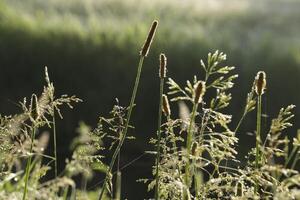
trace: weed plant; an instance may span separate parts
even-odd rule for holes
[[[167,78],[168,92],[164,93],[166,75],[166,56],[161,53],[159,73],[160,87],[157,134],[149,142],[156,147],[156,151],[147,152],[156,156],[156,160],[153,166],[153,178],[138,180],[148,185],[149,190],[154,189],[154,199],[288,199],[300,199],[300,175],[298,166],[300,158],[300,131],[296,138],[291,139],[285,131],[292,123],[294,104],[280,109],[278,115],[272,121],[268,132],[264,132],[261,128],[262,106],[262,95],[267,92],[266,86],[267,80],[265,72],[258,72],[247,96],[243,112],[237,125],[232,123],[232,116],[226,112],[226,108],[230,105],[232,97],[230,92],[238,75],[234,73],[235,67],[225,65],[226,54],[218,51],[208,54],[207,60],[200,63],[203,77],[194,76],[192,80],[188,80],[183,87],[171,78]],[[57,173],[57,153],[55,148],[52,156],[44,153],[49,141],[49,132],[42,132],[45,128],[54,133],[54,147],[56,147],[56,133],[55,116],[62,118],[60,109],[63,104],[73,108],[72,104],[82,102],[75,96],[63,95],[57,98],[46,67],[45,74],[46,85],[41,95],[33,94],[30,99],[24,98],[20,105],[23,113],[7,116],[0,115],[0,199],[24,199],[101,199],[122,199],[121,186],[122,168],[114,165],[120,158],[120,150],[126,139],[134,139],[127,135],[128,129],[134,128],[130,123],[131,116],[134,106],[144,59],[148,53],[157,28],[158,22],[154,21],[140,53],[140,58],[136,79],[129,106],[121,106],[118,100],[107,117],[99,117],[97,126],[93,129],[82,122],[77,129],[79,135],[71,142],[72,158],[66,160],[65,170]],[[249,113],[256,111],[257,115],[257,124],[253,146],[249,151],[246,162],[238,160],[236,148],[238,144],[237,131]],[[101,190],[92,190],[87,185],[97,172],[103,173],[106,177],[95,186],[102,185]],[[55,176],[51,179],[46,181],[41,179],[53,169]],[[113,154],[110,163],[104,163],[103,159],[109,151]],[[179,108],[179,117],[172,114],[173,104],[177,104]]]

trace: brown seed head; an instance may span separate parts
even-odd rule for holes
[[[194,86],[194,94],[195,92],[194,101],[196,103],[200,103],[202,100],[202,98],[205,92],[206,88],[205,82],[203,81],[198,81]]]
[[[166,95],[163,95],[162,109],[164,113],[166,116],[170,116],[171,114],[171,112],[168,99]]]
[[[266,75],[264,71],[259,71],[256,76],[255,81],[255,91],[257,95],[262,96],[260,95],[264,94],[264,92],[266,88]]]
[[[161,78],[165,78],[166,76],[166,75],[167,67],[166,69],[167,63],[167,59],[165,55],[166,54],[161,53],[160,56],[160,62],[159,77]]]
[[[35,120],[36,120],[40,117],[40,113],[38,99],[36,95],[34,93],[31,98],[30,110],[32,118]]]
[[[151,44],[155,35],[156,30],[158,25],[158,21],[156,20],[155,19],[152,23],[152,25],[149,31],[148,35],[144,44],[140,52],[140,55],[146,57],[147,57]]]

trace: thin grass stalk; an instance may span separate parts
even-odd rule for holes
[[[116,183],[116,191],[115,200],[121,200],[121,171],[119,171],[117,172]]]
[[[128,128],[130,122],[131,114],[133,109],[136,96],[140,78],[144,59],[148,54],[155,35],[158,24],[158,20],[154,20],[152,23],[145,42],[140,52],[140,58],[138,66],[138,69],[134,86],[130,102],[129,109],[127,113],[126,122],[121,138],[116,149],[115,150],[110,163],[108,171],[106,172],[106,176],[102,186],[101,191],[99,196],[99,200],[101,200],[103,196],[105,189],[106,186],[113,168],[115,162],[117,157],[119,154],[122,146],[126,137]]]
[[[190,168],[189,157],[191,152],[191,148],[193,135],[193,127],[195,119],[196,113],[198,106],[198,102],[195,102],[193,106],[192,112],[190,120],[190,122],[187,133],[186,152],[187,150],[187,162],[185,168],[185,182],[187,187],[189,187],[190,177]],[[186,199],[187,195],[187,193],[185,196]]]
[[[63,200],[67,200],[68,196],[69,186],[65,188],[67,189],[64,190],[63,196]]]
[[[117,160],[118,158],[117,165],[117,171],[116,184],[116,188],[115,199],[117,200],[121,200],[121,178],[120,163],[120,152],[119,152],[118,156]]]
[[[236,133],[240,127],[244,119],[247,114],[246,109],[245,110],[237,125],[234,131],[234,133]]]
[[[236,134],[242,123],[247,114],[247,109],[246,111],[247,104],[246,106],[242,116],[239,121],[234,131],[235,135]],[[225,163],[225,167],[229,166],[228,165],[228,160],[226,159]],[[228,169],[225,169],[225,173],[227,170]]]
[[[289,165],[288,164],[294,156],[295,154],[296,152],[297,154],[298,147],[296,146],[294,146],[292,150],[290,155],[289,156],[287,160],[286,158],[285,165],[284,164],[285,168]]]
[[[127,132],[131,117],[131,114],[133,109],[137,91],[141,74],[144,58],[143,54],[142,56],[141,54],[138,66],[138,69],[132,95],[130,103],[129,108],[127,115],[125,127],[123,132],[121,136],[120,142],[119,142],[117,147],[113,154],[112,159],[110,163],[108,171],[106,172],[106,176],[104,181],[102,185],[101,191],[99,196],[99,200],[101,200],[103,196],[105,189],[106,185],[109,180],[110,175],[117,157],[123,144],[126,137]]]
[[[260,151],[261,134],[261,95],[258,96],[257,113],[257,122],[256,126],[257,124],[256,130],[257,128],[256,133],[256,151],[255,162],[255,166],[257,169],[261,158]]]
[[[56,122],[55,115],[55,111],[53,108],[52,124],[53,122],[53,136],[54,152],[54,156],[55,160],[54,165],[55,165],[54,169],[55,173],[55,179],[57,176],[57,144],[56,129]]]
[[[155,199],[158,200],[159,198],[159,168],[160,154],[161,132],[161,128],[162,112],[162,108],[163,94],[164,82],[164,78],[163,75],[160,79],[160,98],[159,103],[158,120],[158,126],[157,137],[158,135],[157,142],[157,150],[156,167],[156,182],[155,195]]]
[[[299,148],[297,148],[296,155],[291,166],[291,169],[295,169],[295,167],[297,163],[299,160],[299,158],[300,152],[298,152]]]
[[[28,189],[28,183],[30,171],[30,167],[32,159],[33,143],[34,143],[35,133],[35,128],[34,126],[31,133],[31,137],[30,154],[26,165],[25,178],[25,185],[23,193],[23,198],[21,199],[26,200],[27,193]]]
[[[258,95],[257,112],[257,119],[256,126],[257,124],[256,131],[256,146],[255,163],[255,168],[258,169],[259,167],[259,163],[261,159],[260,150],[261,134],[261,102],[261,95]],[[256,180],[255,188],[255,192],[257,192],[258,188],[258,183]]]

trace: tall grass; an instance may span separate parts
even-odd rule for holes
[[[131,98],[129,108],[127,115],[126,122],[124,129],[121,134],[121,137],[118,145],[114,153],[107,172],[106,175],[99,197],[99,200],[101,200],[104,194],[105,188],[107,187],[106,185],[110,178],[110,175],[114,165],[114,163],[120,151],[124,141],[126,137],[127,132],[130,121],[131,115],[133,109],[136,96],[142,69],[144,58],[147,57],[152,42],[158,25],[158,21],[154,20],[148,34],[147,38],[140,52],[140,60],[138,66],[136,78]]]
[[[167,69],[166,67],[167,63],[167,59],[165,55],[164,54],[160,54],[160,62],[159,71],[160,85],[159,102],[158,117],[158,121],[157,140],[158,140],[157,144],[157,148],[156,167],[156,180],[155,199],[157,200],[159,195],[159,171],[160,155],[161,147],[160,149],[161,135],[161,127],[163,104],[163,100],[164,80],[166,77],[166,73]]]
[[[296,166],[299,160],[300,134],[291,140],[287,137],[285,130],[292,126],[293,110],[295,106],[291,105],[280,109],[278,114],[271,122],[270,131],[263,135],[261,129],[262,101],[261,97],[265,88],[265,72],[259,72],[256,77],[251,91],[247,95],[242,117],[237,126],[233,128],[232,117],[226,109],[231,103],[232,98],[231,91],[238,76],[234,71],[235,67],[226,64],[226,54],[218,51],[208,54],[207,61],[201,60],[200,65],[201,72],[199,77],[194,76],[192,80],[188,80],[184,86],[171,78],[167,81],[169,88],[167,95],[164,94],[165,63],[161,64],[160,76],[158,124],[156,137],[150,140],[155,148],[156,161],[153,165],[153,178],[142,180],[147,183],[150,190],[155,188],[155,199],[162,199],[269,199],[295,199],[299,197],[300,173]],[[66,167],[61,173],[57,173],[57,162],[55,166],[55,177],[47,182],[40,179],[50,171],[50,163],[57,160],[55,148],[54,157],[45,155],[44,151],[48,142],[47,136],[40,135],[38,131],[44,128],[53,130],[54,138],[54,147],[56,143],[55,114],[61,116],[60,105],[67,105],[72,108],[71,104],[82,101],[76,97],[63,95],[55,99],[54,88],[46,70],[46,85],[41,95],[33,94],[28,106],[26,98],[19,104],[23,113],[13,116],[0,116],[0,157],[1,171],[0,198],[7,199],[73,199],[77,198],[88,199],[105,199],[113,197],[115,187],[117,199],[121,199],[121,176],[122,168],[118,167],[116,184],[113,184],[114,166],[125,140],[132,138],[127,135],[128,129],[133,128],[130,123],[138,89],[144,60],[148,53],[157,28],[158,22],[154,21],[151,27],[146,40],[140,52],[140,57],[129,107],[123,107],[116,103],[107,117],[100,117],[97,126],[93,129],[81,122],[78,129],[79,136],[72,142],[73,157],[66,161]],[[240,126],[246,119],[246,115],[255,109],[257,105],[257,113],[256,134],[253,138],[253,149],[249,149],[246,163],[239,162],[237,155],[238,136],[237,131]],[[87,183],[93,178],[95,172],[101,172],[105,175],[100,192],[86,190]],[[178,102],[180,107],[180,116],[175,116],[168,99],[172,102]],[[109,151],[114,152],[110,161],[107,165],[103,162],[104,155],[108,155]],[[75,178],[82,182],[82,190],[76,185]],[[46,164],[42,163],[44,159],[51,159]],[[162,111],[166,114],[166,120],[162,116]],[[102,143],[109,143],[109,149]],[[22,165],[26,162],[25,173]],[[290,145],[293,145],[292,151],[288,150]],[[163,55],[161,62],[166,60]]]

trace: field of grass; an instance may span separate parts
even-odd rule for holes
[[[59,171],[65,168],[65,157],[71,157],[68,146],[75,135],[74,132],[80,119],[96,127],[99,113],[107,113],[114,103],[117,96],[122,105],[129,105],[130,91],[133,84],[138,53],[147,33],[150,23],[154,18],[160,21],[155,42],[145,64],[138,95],[136,100],[137,106],[132,117],[133,124],[137,127],[132,131],[137,139],[130,145],[125,144],[122,151],[121,164],[125,164],[153,147],[147,143],[156,131],[158,102],[159,96],[157,74],[159,53],[164,52],[168,58],[169,75],[182,84],[194,74],[200,77],[204,76],[198,59],[206,58],[208,52],[213,52],[217,49],[228,53],[227,65],[236,65],[236,71],[239,75],[238,86],[232,90],[233,100],[225,112],[238,114],[232,118],[233,123],[237,123],[243,111],[246,94],[257,71],[264,70],[270,77],[267,87],[268,91],[263,97],[263,107],[262,132],[267,132],[271,121],[266,115],[275,116],[281,106],[291,104],[299,105],[300,95],[297,88],[300,83],[300,39],[299,34],[300,2],[295,0],[234,1],[197,1],[193,0],[181,1],[170,1],[106,0],[68,1],[50,0],[46,1],[32,0],[25,1],[11,0],[0,0],[0,64],[1,70],[0,83],[1,97],[0,112],[5,115],[22,111],[14,104],[33,91],[42,92],[43,70],[47,64],[52,79],[56,86],[56,94],[75,94],[85,101],[79,104],[73,112],[65,110],[64,121],[57,120],[58,133]],[[139,178],[150,175],[154,157],[148,156],[136,162],[126,169],[122,176],[127,181],[122,194],[130,199],[134,198],[136,188],[146,191],[139,198],[144,198],[153,194],[147,194],[145,185],[134,182]],[[248,140],[255,142],[252,136],[246,135],[247,131],[254,132],[256,125],[256,115],[250,113],[247,121],[241,125],[238,152],[238,158],[243,158],[252,146]],[[299,125],[300,108],[295,108],[295,127],[291,129],[290,137],[294,135]],[[52,153],[53,144],[49,143],[48,155]],[[177,117],[178,110],[175,105],[173,113]],[[208,97],[212,97],[216,94],[208,92]],[[142,167],[145,171],[135,171]]]

